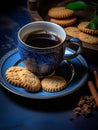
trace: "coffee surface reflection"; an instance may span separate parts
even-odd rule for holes
[[[25,35],[22,40],[24,41],[22,42],[24,42],[28,45],[33,46],[31,47],[45,48],[55,46],[61,43],[61,41],[62,41],[60,37],[55,34],[51,32],[37,31],[33,32],[29,32],[31,33]]]

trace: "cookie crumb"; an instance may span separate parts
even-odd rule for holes
[[[94,99],[93,96],[84,96],[82,97],[81,97],[79,101],[73,111],[74,111],[75,115],[77,116],[84,115],[86,117],[91,117],[92,115],[92,111],[96,109],[96,107],[97,107]]]

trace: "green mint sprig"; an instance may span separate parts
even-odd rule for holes
[[[98,15],[94,16],[96,17],[93,17],[89,23],[86,28],[92,29],[93,30],[97,30],[98,28]]]
[[[83,9],[81,10],[87,9],[88,5],[83,1],[74,1],[76,2],[71,2],[67,4],[65,8],[73,10],[80,10]]]

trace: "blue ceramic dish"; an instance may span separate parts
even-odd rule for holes
[[[23,66],[24,68],[24,63],[22,62],[17,48],[16,49],[9,52],[5,55],[2,58],[0,62],[0,82],[3,87],[13,93],[20,96],[35,99],[49,99],[56,98],[69,95],[70,94],[74,92],[84,85],[84,84],[88,77],[88,66],[84,58],[80,55],[77,57],[71,60],[70,59],[70,64],[69,64],[65,62],[67,61],[63,60],[59,67],[56,71],[56,74],[64,77],[69,83],[66,88],[61,91],[57,92],[47,92],[43,90],[40,91],[36,93],[31,93],[27,91],[23,88],[17,87],[13,85],[12,85],[6,80],[5,73],[8,68],[15,65],[19,66]],[[73,50],[66,49],[66,54],[70,54],[74,53]],[[74,72],[74,76],[73,74]]]

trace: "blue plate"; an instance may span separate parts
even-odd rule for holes
[[[8,68],[15,65],[19,66],[23,66],[25,67],[23,62],[21,61],[20,56],[18,52],[18,50],[17,48],[9,52],[1,58],[0,65],[0,82],[2,86],[11,92],[18,95],[29,98],[36,99],[48,99],[60,97],[68,95],[74,92],[80,88],[86,81],[88,77],[88,65],[84,58],[80,55],[73,59],[67,62],[68,61],[63,60],[61,64],[58,69],[57,69],[55,73],[64,77],[65,77],[68,82],[68,84],[66,88],[58,92],[47,92],[43,90],[39,91],[40,92],[32,93],[27,91],[23,88],[17,87],[11,84],[6,80],[5,73]],[[74,53],[74,51],[70,49],[67,49],[65,53],[67,54],[72,53]]]

